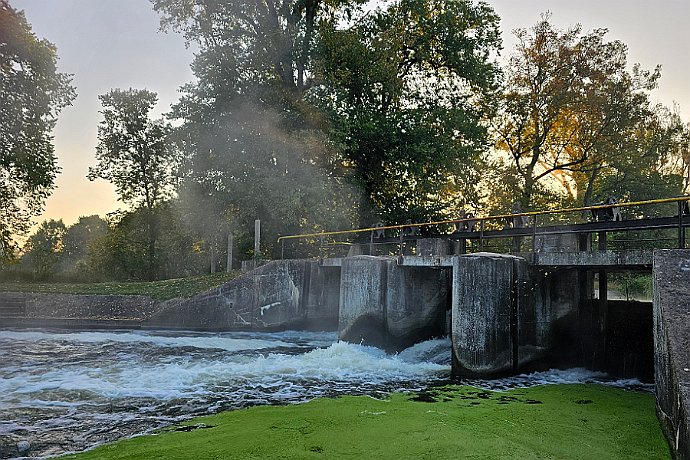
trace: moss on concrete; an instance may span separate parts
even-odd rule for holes
[[[366,397],[344,397],[336,399],[320,399],[304,404],[275,407],[259,407],[222,413],[193,420],[180,427],[167,429],[153,435],[130,439],[67,458],[90,459],[190,459],[303,459],[316,458],[445,459],[468,458],[495,459],[517,458],[598,459],[670,459],[668,448],[656,418],[653,395],[593,385],[554,385],[496,393],[465,387],[445,387],[417,394],[393,394],[390,399],[381,401]]]

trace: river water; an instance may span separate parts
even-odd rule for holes
[[[27,440],[31,446],[24,456],[49,456],[86,449],[102,443],[142,433],[198,415],[259,404],[280,404],[305,401],[318,397],[346,394],[382,397],[394,391],[415,390],[448,380],[450,372],[450,341],[445,338],[426,341],[392,356],[374,347],[338,342],[335,333],[292,332],[272,333],[208,333],[157,331],[84,332],[48,330],[0,330],[0,459],[17,456],[17,444]],[[492,381],[470,381],[466,383],[497,390],[538,384],[600,381],[619,386],[640,386],[638,381],[608,381],[605,375],[579,369],[551,371]]]

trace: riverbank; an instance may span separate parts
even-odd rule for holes
[[[224,272],[211,275],[203,275],[184,278],[153,281],[138,281],[87,283],[35,282],[7,281],[0,282],[0,292],[10,292],[60,294],[105,295],[147,296],[157,301],[178,298],[190,297],[209,290],[238,277],[242,272],[238,270],[234,270],[228,273]]]
[[[484,459],[537,458],[580,459],[584,458],[629,459],[670,458],[670,453],[655,414],[654,394],[588,384],[542,386],[503,392],[492,392],[471,387],[446,386],[419,393],[394,394],[387,400],[378,400],[364,396],[347,396],[334,399],[322,398],[307,403],[283,406],[266,406],[230,411],[191,420],[177,427],[168,428],[151,435],[134,438],[103,446],[88,452],[62,458],[87,459],[161,458],[172,459],[204,458],[243,459],[365,458],[420,459],[480,458]]]

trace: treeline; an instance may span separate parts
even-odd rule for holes
[[[237,258],[279,256],[278,235],[368,226],[378,221],[390,224],[458,218],[464,211],[479,215],[501,212],[588,205],[612,196],[625,201],[680,195],[690,188],[690,130],[674,110],[652,103],[650,96],[662,73],[658,67],[649,71],[628,63],[625,43],[606,40],[606,30],[557,29],[546,14],[531,28],[516,31],[518,43],[504,66],[497,61],[501,48],[499,18],[488,3],[463,0],[402,0],[380,3],[375,10],[364,0],[223,1],[215,0],[151,0],[164,29],[181,33],[199,49],[191,66],[198,80],[181,88],[182,97],[161,120],[149,117],[158,97],[146,89],[115,89],[101,97],[103,119],[99,126],[96,166],[90,169],[89,178],[112,181],[126,209],[101,222],[89,217],[67,229],[58,222],[45,222],[28,241],[20,264],[39,277],[59,276],[149,279],[182,276],[224,268],[227,235],[233,235]],[[77,259],[69,254],[69,235],[88,225],[99,229]],[[51,232],[60,234],[53,245],[53,271],[37,270],[38,251]],[[252,254],[253,220],[262,220],[263,254]]]

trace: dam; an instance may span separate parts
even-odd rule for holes
[[[113,327],[213,331],[272,331],[295,330],[336,331],[339,340],[378,347],[393,353],[430,338],[449,336],[452,375],[465,378],[496,378],[516,373],[579,366],[656,383],[658,416],[673,450],[679,458],[690,458],[688,408],[690,401],[690,329],[690,250],[685,249],[685,227],[690,224],[690,218],[681,211],[676,217],[629,221],[595,222],[565,226],[536,226],[515,225],[503,230],[469,224],[445,237],[421,234],[414,230],[391,237],[369,230],[370,240],[347,244],[347,254],[254,262],[255,267],[238,278],[197,296],[157,302],[145,297],[91,296],[15,293],[0,293],[0,327],[43,326],[102,328],[114,323]],[[607,298],[607,274],[618,271],[651,272],[654,282],[654,303],[612,301]],[[605,233],[642,228],[678,230],[678,249],[609,249]],[[510,250],[490,253],[489,238],[507,238]],[[531,251],[524,251],[525,241],[531,241]]]

